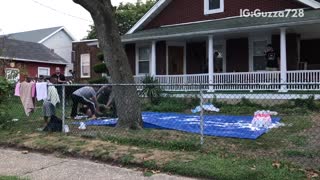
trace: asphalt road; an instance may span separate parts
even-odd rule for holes
[[[59,158],[52,155],[45,155],[34,153],[30,153],[24,154],[23,151],[19,151],[10,149],[0,149],[0,175],[5,176],[14,176],[25,177],[31,180],[102,180],[122,180],[120,179],[129,180],[151,179],[158,180],[172,180],[189,179],[187,178],[167,175],[165,174],[157,174],[150,177],[145,177],[142,172],[129,169],[112,166],[93,162],[81,159]]]

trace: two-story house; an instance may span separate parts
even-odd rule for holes
[[[207,86],[212,90],[216,89],[227,90],[245,89],[282,90],[282,91],[313,88],[310,86],[286,85],[269,86],[268,83],[291,83],[295,84],[302,83],[315,83],[320,82],[320,58],[318,53],[320,41],[320,2],[315,0],[191,0],[159,0],[133,27],[127,34],[122,37],[122,41],[125,47],[136,81],[140,82],[146,73],[156,77],[161,83],[197,83],[226,84],[230,86]],[[266,71],[267,61],[265,57],[265,48],[270,43],[279,55],[280,62],[276,71]],[[249,84],[260,84],[265,86],[255,86]],[[243,84],[243,86],[235,85],[233,84]]]
[[[69,76],[69,70],[73,70],[73,64],[71,55],[72,51],[72,42],[76,40],[72,35],[65,27],[61,26],[57,27],[55,27],[35,30],[16,33],[6,35],[8,38],[17,40],[30,42],[42,44],[61,57],[68,63],[65,70],[65,75]]]

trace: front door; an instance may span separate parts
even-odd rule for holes
[[[183,71],[184,55],[184,47],[182,46],[168,46],[168,64],[169,68],[168,71],[169,75],[180,75],[184,73]]]

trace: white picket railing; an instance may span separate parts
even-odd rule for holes
[[[226,73],[217,73],[213,75],[213,82],[209,82],[209,74],[199,74],[177,75],[156,75],[155,77],[160,84],[224,84],[212,86],[210,89],[215,90],[231,91],[234,90],[280,90],[281,86],[279,85],[272,85],[274,84],[285,83],[281,79],[280,71],[263,71],[259,72],[248,72]],[[287,90],[320,90],[320,85],[307,85],[302,83],[320,83],[320,70],[309,70],[305,71],[287,71]],[[170,91],[198,91],[201,86],[169,86],[161,87],[165,90]],[[145,77],[144,75],[135,76],[135,83],[142,83],[142,81]],[[207,85],[200,88],[204,89],[209,89],[209,86]]]

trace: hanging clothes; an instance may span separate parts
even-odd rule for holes
[[[36,96],[38,101],[39,101],[43,100],[47,98],[47,89],[48,91],[47,87],[47,83],[46,82],[42,82],[40,83],[36,83]]]
[[[24,110],[27,116],[31,115],[30,114],[35,108],[32,98],[32,83],[23,82],[20,84],[20,88],[19,93],[22,104],[24,108]]]
[[[20,83],[18,82],[15,87],[15,92],[14,96],[18,96],[19,98],[20,94]]]
[[[43,116],[46,117],[50,117],[54,115],[55,115],[56,110],[55,109],[57,104],[61,102],[60,101],[59,95],[56,88],[50,83],[49,82],[47,97],[43,102]]]

